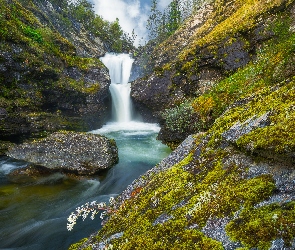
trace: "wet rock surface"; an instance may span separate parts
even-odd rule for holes
[[[171,74],[167,72],[162,76],[158,76],[154,73],[147,78],[141,78],[134,81],[131,86],[131,95],[134,101],[138,102],[148,107],[151,111],[155,112],[161,110],[162,110],[170,104],[172,100],[176,101],[178,99],[178,95],[172,96],[170,90],[169,90],[172,86],[171,78]]]
[[[254,116],[248,119],[244,122],[242,123],[238,122],[234,124],[231,128],[222,134],[223,138],[227,141],[233,143],[235,143],[238,139],[244,135],[245,135],[258,128],[262,128],[270,125],[270,120],[269,118],[270,112],[268,112],[258,117]]]
[[[41,166],[42,167],[33,167],[34,171],[30,171],[31,173],[38,172],[38,168],[42,171],[49,172],[55,171],[67,173],[72,173],[78,175],[94,175],[101,171],[109,168],[118,162],[118,151],[114,140],[110,140],[103,136],[84,133],[66,132],[56,132],[46,138],[29,143],[24,143],[11,148],[9,150],[7,154],[10,157],[21,160],[24,160]],[[44,167],[49,170],[44,171]],[[19,170],[22,171],[28,171],[30,170]]]

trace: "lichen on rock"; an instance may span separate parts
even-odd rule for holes
[[[43,139],[37,140],[33,142],[25,143],[15,146],[9,149],[7,155],[18,160],[22,160],[42,166],[52,171],[80,175],[93,175],[111,167],[118,162],[118,150],[114,140],[110,140],[103,136],[85,133],[80,133],[64,131],[56,132]],[[34,165],[29,167],[34,168]]]

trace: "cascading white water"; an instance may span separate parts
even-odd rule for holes
[[[130,96],[131,87],[130,83],[128,83],[131,71],[132,65],[134,60],[127,54],[111,54],[110,53],[101,58],[101,60],[106,66],[109,70],[111,81],[110,90],[112,98],[112,113],[113,117],[116,122],[123,123],[130,122],[132,119],[132,104]]]

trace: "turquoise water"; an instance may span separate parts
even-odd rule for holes
[[[5,157],[0,158],[0,249],[28,249],[32,250],[61,249],[67,249],[69,245],[76,242],[101,228],[99,215],[93,221],[88,218],[85,221],[79,220],[72,231],[67,231],[66,226],[67,222],[67,218],[74,209],[89,201],[107,202],[111,196],[116,196],[126,188],[132,181],[155,165],[170,153],[168,148],[155,139],[159,128],[156,124],[150,124],[135,122],[130,122],[126,123],[110,123],[98,130],[90,132],[104,134],[108,137],[116,140],[119,151],[119,163],[102,176],[98,176],[90,179],[76,180],[70,179],[61,174],[55,174],[48,177],[41,178],[14,183],[8,178],[8,174],[14,169],[26,166],[26,162],[21,162]]]

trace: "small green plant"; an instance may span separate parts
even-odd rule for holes
[[[178,106],[177,107],[165,110],[162,114],[162,117],[165,119],[166,123],[165,123],[168,129],[174,132],[185,132],[186,130],[190,130],[194,127],[198,127],[198,118],[196,113],[195,113],[191,104],[188,100]]]
[[[22,27],[23,29],[24,34],[28,36],[33,40],[39,43],[42,43],[43,42],[43,38],[41,34],[35,29],[34,29],[29,26],[25,26],[27,27]]]

